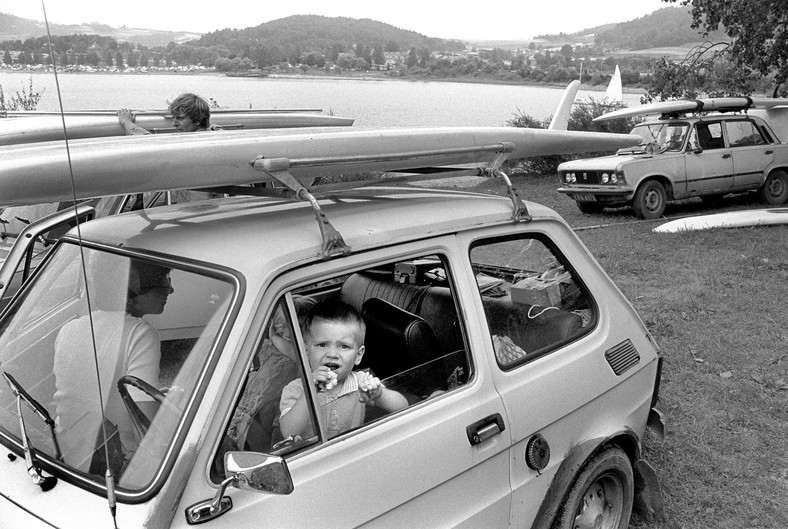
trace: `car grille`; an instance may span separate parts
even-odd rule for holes
[[[601,184],[602,180],[601,177],[602,171],[584,170],[586,171],[569,171],[575,175],[577,184]],[[604,171],[610,175],[611,171]]]

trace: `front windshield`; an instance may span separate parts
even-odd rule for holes
[[[685,139],[689,128],[688,124],[679,122],[675,123],[646,123],[635,126],[631,132],[632,135],[640,136],[642,139],[639,145],[657,153],[666,152],[675,152],[682,151]]]
[[[24,427],[31,445],[40,459],[70,467],[85,479],[103,482],[108,460],[119,490],[140,491],[153,482],[183,421],[189,403],[212,350],[234,294],[234,285],[230,280],[143,259],[85,247],[83,251],[86,270],[83,275],[79,247],[68,242],[60,245],[36,278],[0,321],[0,372],[9,374],[54,418],[54,436],[46,422],[23,406]],[[21,444],[16,398],[4,380],[0,379],[0,440]]]

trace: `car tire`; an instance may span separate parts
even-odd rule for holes
[[[562,505],[557,518],[552,529],[628,529],[634,501],[634,476],[631,462],[623,450],[617,447],[608,447],[591,458],[585,465],[573,483]]]
[[[603,212],[603,206],[595,203],[583,202],[575,202],[580,212],[587,214],[597,214]]]
[[[666,206],[667,196],[664,186],[659,182],[655,180],[649,180],[639,187],[633,200],[633,207],[637,216],[640,218],[649,220],[659,218],[664,212]]]
[[[759,197],[762,202],[769,205],[780,205],[785,204],[788,199],[788,174],[781,170],[775,170],[770,173],[759,190]]]

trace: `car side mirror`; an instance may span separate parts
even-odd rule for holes
[[[277,456],[253,452],[236,452],[232,451],[225,454],[225,474],[227,478],[234,478],[232,485],[243,490],[253,490],[275,494],[287,495],[293,492],[294,488],[291,476],[285,460]]]
[[[699,154],[703,152],[703,149],[700,147],[696,147],[693,149],[693,153],[695,154]]]
[[[294,489],[291,477],[285,461],[280,457],[261,453],[230,451],[224,455],[225,477],[213,498],[201,501],[186,508],[186,517],[189,524],[200,524],[219,517],[229,511],[233,506],[232,498],[224,494],[229,485],[244,490],[253,490],[277,494],[290,494]]]

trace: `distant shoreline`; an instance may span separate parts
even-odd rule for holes
[[[564,89],[566,85],[554,83],[524,82],[520,80],[513,80],[490,78],[471,78],[404,76],[404,77],[385,75],[384,73],[366,72],[335,74],[321,74],[313,72],[307,73],[272,73],[260,76],[250,75],[237,75],[243,78],[278,79],[299,80],[297,79],[314,80],[328,79],[342,81],[387,81],[459,83],[538,87]],[[196,75],[233,77],[232,72],[221,72],[214,70],[169,70],[123,71],[99,70],[90,71],[68,70],[58,70],[58,74],[69,75],[91,75],[95,74],[114,75],[132,75],[136,76],[153,75],[177,75],[192,76]],[[0,72],[34,74],[38,75],[52,73],[50,68],[32,69],[0,68]],[[582,84],[580,90],[604,92],[606,86],[600,85],[590,85]],[[642,87],[630,87],[624,86],[623,92],[633,94],[644,94],[647,90]]]

